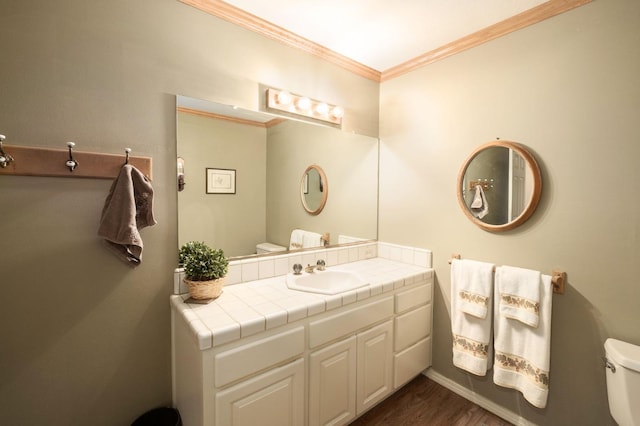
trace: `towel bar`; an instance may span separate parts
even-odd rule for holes
[[[553,287],[553,292],[557,294],[564,294],[564,289],[567,276],[566,272],[553,269],[551,275],[551,280]],[[448,263],[451,264],[453,259],[461,259],[461,254],[453,254],[451,258]],[[495,266],[494,271],[495,273]]]

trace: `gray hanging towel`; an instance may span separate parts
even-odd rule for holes
[[[139,231],[145,227],[156,224],[153,213],[153,189],[148,178],[132,165],[125,164],[114,181],[106,198],[101,217],[98,235],[104,238],[107,245],[116,255],[130,265],[135,267],[141,263],[143,244]]]

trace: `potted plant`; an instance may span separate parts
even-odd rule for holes
[[[188,286],[191,297],[196,300],[215,299],[221,294],[228,268],[228,260],[221,249],[213,249],[203,242],[191,241],[186,243],[180,248],[179,255],[179,261],[184,266],[185,277],[184,281]]]

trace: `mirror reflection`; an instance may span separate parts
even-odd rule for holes
[[[464,213],[481,228],[492,231],[502,231],[514,228],[528,219],[537,206],[541,192],[541,177],[539,168],[533,156],[522,146],[513,142],[499,141],[486,144],[475,150],[464,164],[458,177],[458,199]]]
[[[376,138],[344,132],[338,129],[290,119],[283,119],[266,113],[235,109],[230,106],[179,96],[177,100],[177,156],[182,158],[184,189],[178,193],[178,245],[193,240],[204,241],[210,246],[223,249],[228,257],[255,255],[258,245],[270,244],[288,251],[293,230],[302,230],[331,236],[330,245],[377,238],[378,142]],[[301,207],[301,173],[310,165],[322,164],[324,192],[319,191],[320,180],[313,186],[326,199],[328,192],[327,176],[331,176],[331,201],[323,206],[322,214],[311,214]],[[206,169],[234,170],[235,194],[206,193]],[[315,205],[310,192],[307,205],[313,212]]]
[[[301,181],[301,186],[300,191],[302,204],[304,208],[309,214],[316,215],[320,213],[327,201],[328,195],[328,179],[322,168],[316,165],[311,165],[304,171]]]

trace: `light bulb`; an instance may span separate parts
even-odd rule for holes
[[[311,100],[306,97],[302,97],[298,99],[296,104],[299,109],[303,111],[308,111],[311,107]]]
[[[282,91],[277,93],[276,98],[276,102],[282,105],[289,105],[292,101],[292,97],[290,93],[285,91]]]
[[[317,105],[315,110],[316,110],[317,113],[324,116],[328,115],[329,110],[329,106],[325,103],[322,102]]]
[[[332,109],[331,114],[332,116],[336,118],[342,118],[344,115],[344,110],[343,108],[339,106],[336,106]]]

